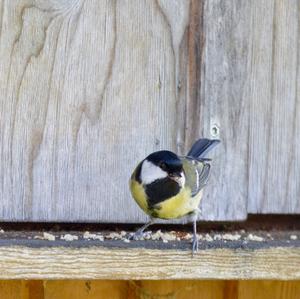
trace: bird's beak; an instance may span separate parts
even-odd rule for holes
[[[178,185],[183,186],[185,183],[185,177],[183,172],[172,172],[174,173],[170,173],[169,176],[170,179],[178,183]]]
[[[172,172],[174,173],[170,173],[169,176],[172,178],[177,178],[180,177],[178,178],[182,177],[182,173],[180,172]]]

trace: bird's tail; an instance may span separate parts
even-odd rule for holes
[[[204,159],[206,154],[214,147],[219,143],[220,143],[220,140],[214,139],[209,140],[211,139],[202,138],[204,139],[200,139],[195,142],[189,152],[188,152],[187,156],[192,157],[198,159]]]

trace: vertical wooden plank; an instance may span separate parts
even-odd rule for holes
[[[201,71],[200,100],[199,110],[202,130],[202,135],[221,138],[222,142],[218,155],[214,160],[211,179],[203,203],[203,218],[209,220],[244,219],[247,213],[299,213],[300,209],[299,197],[300,193],[299,165],[300,161],[300,152],[298,148],[300,132],[299,79],[299,1],[274,1],[242,1],[205,1],[203,16],[204,46]]]
[[[201,131],[200,114],[201,99],[200,94],[202,80],[201,73],[201,67],[203,63],[203,55],[205,40],[203,27],[204,13],[204,5],[205,1],[192,0],[190,5],[188,39],[188,74],[187,72],[188,80],[188,86],[187,90],[188,94],[185,105],[184,137],[185,147],[184,152],[188,152],[194,141],[199,138],[199,132]]]
[[[177,280],[169,281],[163,280],[161,281],[147,281],[135,282],[132,288],[135,288],[136,298],[169,298],[184,299],[188,298],[193,299],[199,298],[204,299],[224,299],[224,293],[223,291],[225,283],[222,281],[195,281]]]
[[[238,294],[239,298],[248,299],[252,298],[261,299],[298,299],[300,292],[300,281],[239,281]]]
[[[223,290],[224,298],[237,299],[241,298],[239,296],[238,290],[239,292],[238,286],[239,288],[239,281],[235,280],[228,280],[230,281],[225,281]]]
[[[146,298],[165,295],[166,298],[172,298],[183,299],[187,298],[194,299],[194,298],[209,299],[227,298],[234,299],[250,299],[254,298],[261,299],[295,299],[299,297],[300,291],[300,281],[228,281],[187,281],[181,280],[179,281],[149,281],[135,282],[139,286],[137,290],[137,298],[143,298],[142,295]]]
[[[251,116],[249,124],[249,157],[250,161],[249,178],[249,195],[248,208],[249,212],[257,212],[262,203],[268,199],[262,195],[263,188],[268,186],[268,181],[265,174],[269,166],[268,160],[269,152],[267,152],[266,143],[269,137],[270,123],[268,123],[270,112],[274,104],[271,93],[271,89],[274,88],[274,81],[272,81],[274,71],[273,50],[275,53],[274,34],[273,30],[275,19],[275,1],[262,1],[260,5],[258,1],[253,8],[252,22],[253,52],[250,58],[251,71],[249,77],[250,91],[248,96],[251,102],[250,106],[251,112]]]
[[[64,1],[2,1],[0,16],[2,16],[0,52],[0,131],[0,198],[0,220],[61,221],[95,221],[134,222],[145,221],[146,217],[131,199],[128,188],[128,179],[136,163],[152,151],[164,148],[175,150],[180,147],[183,108],[187,95],[186,88],[187,56],[187,28],[189,20],[189,1],[95,1],[70,0]]]
[[[24,297],[23,295],[22,299],[44,299],[44,285],[42,280],[25,280],[27,281],[22,281],[23,290],[25,290],[24,293]]]
[[[44,292],[43,281],[37,280],[21,280],[10,280],[8,281],[0,281],[0,298],[7,299],[44,299]]]
[[[299,198],[300,194],[300,175],[298,170],[300,166],[300,153],[299,148],[300,134],[300,121],[299,64],[300,12],[299,1],[275,1],[254,1],[252,20],[252,50],[249,82],[250,86],[250,92],[247,96],[251,104],[250,109],[249,138],[249,191],[248,212],[253,213],[300,213],[300,208]]]
[[[128,289],[128,285],[126,281],[101,281],[97,280],[89,281],[70,281],[63,280],[59,281],[45,281],[45,299],[65,299],[69,298],[80,299],[97,299],[101,298],[122,299],[129,298],[127,297]]]
[[[24,295],[23,289],[22,282],[18,280],[13,280],[15,281],[0,281],[0,298],[11,299],[22,299],[24,298],[23,294]]]
[[[207,220],[245,219],[247,214],[248,178],[248,150],[247,146],[249,107],[249,99],[243,96],[247,89],[248,57],[251,47],[249,40],[249,32],[251,25],[251,17],[253,2],[229,1],[214,0],[205,2],[203,10],[203,33],[204,45],[201,69],[201,78],[199,110],[200,126],[200,135],[215,138],[220,138],[222,142],[215,152],[211,178],[205,191],[206,195],[202,204],[203,218]]]

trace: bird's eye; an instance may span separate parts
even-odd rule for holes
[[[159,165],[162,170],[166,170],[167,168],[167,167],[166,163],[162,162],[159,164]]]

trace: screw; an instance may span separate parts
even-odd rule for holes
[[[210,132],[212,137],[218,137],[220,132],[220,130],[217,124],[214,124],[211,128],[211,132]]]

